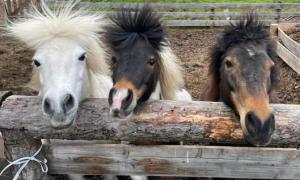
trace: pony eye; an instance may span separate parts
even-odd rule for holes
[[[40,62],[34,59],[33,62],[33,64],[37,67],[39,67],[41,65]]]
[[[229,68],[233,67],[233,63],[231,61],[227,60],[225,62],[226,67]]]
[[[84,61],[86,58],[86,53],[84,53],[77,59],[80,61]]]
[[[117,63],[117,61],[116,57],[113,56],[111,59],[113,65]]]
[[[152,66],[155,64],[155,59],[156,58],[152,57],[148,60],[148,64]]]

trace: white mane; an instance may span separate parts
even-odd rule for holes
[[[105,62],[106,54],[103,43],[99,39],[99,33],[104,32],[103,28],[106,23],[102,15],[96,14],[89,14],[85,11],[79,9],[73,10],[78,1],[71,1],[61,8],[57,10],[52,10],[42,1],[41,6],[42,12],[39,12],[35,6],[32,12],[28,13],[26,17],[18,20],[7,27],[11,35],[24,42],[32,49],[37,50],[40,46],[49,42],[54,39],[60,39],[58,38],[69,39],[75,41],[87,51],[87,66],[90,78],[90,84],[94,84],[93,81],[98,78],[99,75],[109,75],[110,72],[107,63]],[[38,76],[34,69],[30,84],[28,85],[39,91],[40,85]],[[97,87],[93,87],[91,88],[97,89]]]
[[[167,45],[164,45],[159,53],[160,59],[159,64],[160,62],[160,81],[161,91],[163,98],[164,99],[168,100],[172,100],[176,99],[176,93],[181,90],[184,86],[184,80],[182,70],[182,68],[180,64],[180,60],[178,58],[174,53],[170,47],[169,44],[165,44]]]

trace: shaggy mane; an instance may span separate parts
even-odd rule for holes
[[[141,9],[136,8],[133,12],[124,9],[120,12],[110,18],[114,25],[107,26],[107,30],[106,39],[111,46],[112,51],[119,51],[126,47],[130,46],[139,38],[143,38],[151,44],[154,49],[156,49],[160,58],[159,64],[160,72],[160,82],[163,99],[175,99],[175,92],[181,89],[184,85],[182,70],[179,59],[176,56],[170,47],[168,40],[167,40],[165,31],[160,21],[160,16],[153,12],[152,8],[148,5],[144,5]]]
[[[105,62],[106,54],[103,43],[99,40],[98,33],[104,31],[105,22],[102,15],[93,14],[89,14],[81,9],[74,10],[79,1],[73,1],[66,3],[63,7],[56,10],[51,10],[42,0],[41,5],[41,12],[34,6],[31,12],[27,13],[25,18],[21,18],[7,26],[9,34],[26,43],[31,49],[37,50],[42,45],[47,43],[52,40],[61,38],[73,40],[79,43],[87,52],[87,64],[89,72],[95,75],[109,75],[109,69],[107,63]],[[36,71],[34,68],[32,77],[29,86],[36,90],[40,90],[40,82]]]
[[[211,72],[212,77],[217,85],[220,80],[220,68],[223,60],[223,56],[229,48],[237,44],[242,43],[253,42],[259,44],[265,44],[267,48],[267,53],[273,61],[277,57],[275,48],[275,44],[270,35],[268,31],[264,27],[264,23],[260,22],[258,17],[255,13],[250,13],[238,20],[237,24],[233,24],[224,31],[222,37],[218,39],[217,43],[213,48],[211,52],[211,61],[209,67],[209,72]],[[271,76],[272,80],[272,86],[275,86],[277,83],[277,69],[273,67]]]

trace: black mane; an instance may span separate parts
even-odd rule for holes
[[[145,5],[140,9],[136,8],[133,12],[124,9],[120,12],[115,15],[110,17],[113,23],[113,25],[108,26],[106,29],[106,39],[115,51],[131,45],[135,42],[137,38],[143,38],[151,44],[155,49],[159,50],[161,46],[165,40],[165,33],[159,18],[161,17],[154,13],[153,13],[152,9],[149,5]]]
[[[220,68],[223,60],[222,57],[230,47],[237,44],[251,42],[259,44],[265,44],[267,48],[267,53],[273,61],[277,58],[275,47],[275,43],[273,42],[269,33],[264,27],[264,23],[260,22],[257,15],[253,13],[250,13],[245,16],[241,18],[237,24],[233,24],[224,31],[222,37],[218,39],[217,43],[213,48],[211,52],[211,57],[212,57],[209,69],[212,74],[214,79],[219,83],[220,77]],[[274,71],[272,73],[272,78],[274,83],[277,81],[276,78],[277,75],[274,67]]]

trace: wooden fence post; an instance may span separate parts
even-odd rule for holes
[[[5,24],[7,19],[7,14],[4,0],[0,0],[0,26]]]
[[[280,2],[277,2],[276,5],[275,9],[276,13],[276,15],[275,19],[277,22],[278,24],[280,22],[281,14],[281,8],[282,10]]]
[[[7,160],[11,161],[16,160],[23,157],[29,157],[33,155],[40,148],[41,144],[41,140],[37,139],[34,139],[28,136],[27,137],[25,132],[19,131],[3,131],[3,135],[5,148],[5,156]],[[32,161],[27,164],[27,165],[23,170],[19,177],[20,180],[31,180],[35,179],[39,180],[46,179],[46,174],[43,173],[40,166],[37,162]],[[14,167],[10,167],[9,174],[5,174],[13,177],[16,173],[19,167],[20,166],[12,166]],[[40,160],[45,161],[45,155],[43,150],[35,157]]]
[[[211,21],[210,26],[210,28],[212,28],[216,25],[214,25],[215,11],[215,6],[211,6],[210,11],[210,15],[209,20]]]
[[[5,158],[10,161],[11,161],[24,157],[32,156],[40,147],[41,145],[41,140],[32,138],[33,137],[26,136],[26,133],[22,132],[22,130],[12,130],[10,131],[2,131],[2,133],[4,141],[4,148],[5,146],[4,152]],[[31,161],[27,165],[23,170],[19,177],[20,180],[31,180],[35,179],[37,180],[46,179],[46,174],[43,173],[41,169],[40,165],[35,162]],[[17,171],[20,166],[11,166],[5,173],[5,175],[12,177],[16,174]],[[11,96],[11,92],[7,91],[0,91],[0,105],[10,94]],[[44,161],[44,153],[43,149],[36,157],[38,159]]]

